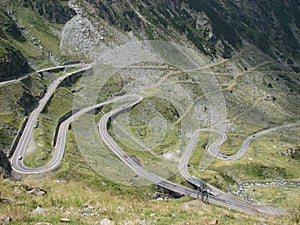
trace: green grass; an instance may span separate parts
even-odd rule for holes
[[[59,46],[59,39],[53,35],[49,28],[50,27],[60,28],[59,25],[50,23],[45,19],[41,16],[40,16],[28,8],[24,7],[20,8],[21,7],[17,7],[16,10],[16,16],[23,26],[26,26],[28,30],[31,34],[32,35],[40,40],[41,40],[41,45],[45,47],[46,49],[51,51],[56,55],[60,55]]]
[[[133,134],[135,138],[142,140],[150,137],[151,134],[149,129],[148,126],[144,125],[140,125],[142,126],[130,126],[130,130],[132,134]]]
[[[21,127],[22,122],[22,118],[18,117],[17,117],[11,113],[0,113],[0,138],[1,148],[4,152],[8,152],[13,141],[19,129],[19,127]]]
[[[62,29],[62,25],[54,23],[49,22],[46,18],[33,11],[30,7],[22,7],[19,1],[12,3],[12,7],[15,11],[14,15],[22,27],[24,27],[29,35],[22,34],[27,39],[23,38],[21,42],[18,38],[11,37],[11,35],[7,35],[8,37],[7,44],[14,46],[14,48],[20,50],[27,59],[30,59],[31,66],[37,69],[42,68],[53,66],[49,54],[55,57],[56,60],[62,62],[68,60],[72,60],[73,57],[64,54],[60,52],[60,38],[56,36],[52,33],[51,29],[53,29],[60,32]],[[0,55],[4,53],[3,49],[1,47],[0,51]],[[29,40],[31,35],[36,40]],[[43,49],[40,48],[42,45]]]
[[[167,151],[172,150],[170,151],[175,151],[177,145],[180,140],[179,135],[178,129],[177,131],[175,128],[169,128],[165,130],[166,134],[165,138],[161,141],[159,145],[152,150],[158,154],[162,154]]]
[[[34,144],[29,144],[29,146],[26,154],[24,158],[24,164],[29,167],[39,167],[46,164],[50,159],[51,155],[53,151],[52,143],[54,131],[56,125],[54,122],[40,119],[40,127],[35,129],[33,133],[34,135]]]
[[[26,58],[37,58],[42,57],[41,52],[36,46],[32,44],[33,43],[27,40],[26,41],[21,43],[17,41],[12,39],[11,41],[10,39],[10,44],[15,48],[21,51]]]
[[[69,224],[92,224],[105,218],[112,220],[117,224],[126,224],[126,220],[130,224],[138,224],[140,220],[145,220],[151,224],[173,224],[177,225],[189,223],[190,224],[207,224],[211,221],[216,220],[223,224],[254,224],[260,221],[254,216],[249,216],[212,205],[207,205],[197,201],[192,201],[188,198],[174,199],[159,202],[155,201],[149,201],[151,198],[142,198],[131,193],[117,194],[109,190],[99,190],[100,185],[96,186],[85,183],[88,178],[84,178],[80,181],[75,181],[69,180],[68,184],[58,184],[53,178],[44,178],[41,180],[37,180],[32,177],[28,177],[26,181],[14,182],[0,179],[1,188],[1,197],[10,197],[24,203],[24,205],[18,205],[4,201],[0,201],[0,213],[1,219],[9,215],[12,220],[11,224],[35,224],[42,221],[54,224],[60,224],[60,218],[68,218],[71,220]],[[290,216],[282,217],[265,217],[260,219],[269,224],[296,224],[296,221]],[[22,186],[23,184],[40,187],[47,190],[47,194],[43,196],[36,196],[26,193]],[[31,212],[39,205],[47,210],[44,215],[35,215]],[[87,206],[92,206],[94,207],[86,217],[79,212]],[[124,211],[118,211],[119,206],[125,207]],[[66,215],[65,212],[71,212]]]
[[[0,137],[1,141],[1,145],[6,152],[12,143],[16,135],[16,133],[22,125],[22,122],[25,117],[26,109],[23,107],[31,106],[35,103],[29,101],[33,101],[33,96],[40,96],[44,89],[44,85],[41,80],[37,79],[33,74],[32,78],[27,78],[22,81],[0,86],[0,97],[1,107],[0,112],[1,116],[0,118],[0,122],[4,126],[0,126],[1,132]]]
[[[127,138],[125,140],[119,141],[119,140],[115,138],[115,139],[119,146],[120,146],[126,151],[128,156],[134,157],[138,159],[143,167],[148,171],[150,171],[163,177],[168,178],[174,175],[175,170],[177,174],[177,165],[169,163],[162,159],[157,157],[149,152],[136,145],[131,139]],[[114,133],[110,130],[109,129],[111,136],[115,137]],[[132,146],[137,146],[133,149]]]
[[[297,148],[299,128],[295,127],[296,128],[285,129],[270,133],[251,142],[249,149],[243,157],[236,161],[226,161],[215,159],[206,153],[205,148],[209,139],[209,134],[200,135],[197,145],[189,162],[193,166],[188,170],[194,175],[224,190],[231,189],[236,186],[234,179],[238,179],[244,181],[258,181],[289,180],[299,180],[299,174],[298,170],[299,166],[299,160],[292,156],[283,156],[280,152],[291,146],[295,146]],[[247,136],[241,135],[239,138],[235,135],[229,135],[229,140],[222,145],[221,150],[222,153],[235,154],[241,143]],[[209,163],[207,168],[204,170],[198,170],[208,163]],[[250,132],[254,127],[249,126],[248,128]]]
[[[0,39],[0,58],[3,58],[4,55],[8,53],[6,49],[4,48],[8,46],[7,42],[1,38]]]
[[[21,83],[19,82],[17,83],[0,86],[0,99],[2,107],[1,111],[4,113],[12,113],[17,115],[20,111],[22,111],[21,107],[18,103],[18,98],[22,95],[24,91]]]
[[[205,133],[198,138],[197,145],[196,145],[192,155],[189,161],[189,163],[197,167],[199,166],[199,160],[202,155],[203,154],[208,143],[208,139],[210,135],[211,134]]]
[[[295,150],[296,148],[295,152],[290,156],[294,159],[300,161],[300,146],[296,146]]]
[[[235,182],[232,178],[232,177],[227,174],[226,170],[216,168],[212,168],[208,164],[209,168],[204,168],[204,170],[199,170],[207,165],[205,164],[210,162],[211,161],[214,165],[214,158],[207,153],[205,149],[207,145],[210,138],[210,134],[206,133],[200,135],[197,144],[191,157],[189,161],[190,166],[189,170],[191,174],[204,180],[208,183],[213,185],[223,190],[229,189],[235,186]]]
[[[300,201],[300,190],[297,188],[292,188],[280,187],[272,186],[268,187],[260,186],[250,186],[246,189],[245,193],[249,195],[250,198],[256,201],[263,202],[267,204],[268,205],[278,207],[285,207],[290,209],[294,209],[295,205],[293,204],[297,203],[297,200]]]
[[[295,178],[290,174],[288,173],[286,169],[281,166],[272,165],[267,166],[263,164],[259,163],[254,163],[250,162],[247,164],[239,164],[234,166],[230,168],[233,172],[239,169],[240,171],[244,172],[244,176],[248,178],[248,179],[264,181],[262,180],[278,180],[287,179],[287,180]]]
[[[108,79],[101,90],[101,92],[99,93],[98,100],[96,100],[100,103],[104,101],[106,101],[112,98],[121,91],[122,91],[124,83],[124,81],[123,77],[119,74],[116,74],[112,76],[108,78]],[[99,92],[99,90],[97,91]]]
[[[32,58],[36,58],[41,56],[41,51],[31,42],[23,37],[18,37],[20,36],[15,37],[11,35],[17,35],[14,33],[10,33],[4,32],[6,39],[0,38],[0,45],[1,43],[0,50],[0,54],[1,58],[4,54],[8,53],[7,52],[4,47],[13,46],[15,50],[16,49],[21,51],[25,57]],[[7,24],[11,24],[11,26],[16,26],[11,20],[7,20],[6,23]],[[8,18],[6,17],[5,17],[6,19]],[[18,40],[21,39],[23,40]]]
[[[24,202],[24,205],[18,205],[0,200],[0,213],[1,217],[10,216],[13,224],[34,224],[38,222],[45,221],[54,224],[59,224],[60,218],[68,217],[71,221],[70,224],[92,224],[105,218],[112,220],[117,224],[123,224],[129,220],[134,221],[145,220],[153,224],[155,219],[157,224],[181,224],[187,222],[190,224],[199,224],[199,221],[204,224],[216,219],[223,224],[252,224],[256,222],[256,217],[242,214],[212,205],[206,205],[198,201],[192,203],[190,198],[174,199],[159,202],[155,201],[151,201],[156,190],[154,186],[138,187],[127,186],[114,183],[94,172],[87,162],[83,159],[77,146],[73,133],[69,131],[67,136],[68,142],[66,152],[60,166],[53,175],[50,175],[37,179],[33,176],[27,177],[24,181],[18,182],[7,181],[0,179],[1,193],[1,198],[6,197],[12,197],[18,201]],[[40,197],[25,193],[25,191],[22,187],[23,184],[44,188],[48,193]],[[265,222],[286,223],[293,223],[293,217],[271,218],[264,218]],[[47,210],[44,215],[35,215],[30,212],[39,205]],[[84,217],[79,212],[87,206],[93,206],[94,208],[88,216]],[[55,181],[58,179],[68,180],[68,184],[60,184]],[[116,212],[119,206],[125,207],[125,211]],[[194,205],[186,209],[186,204]],[[101,216],[92,213],[98,212]],[[63,214],[68,211],[71,214]],[[151,215],[156,214],[155,218]]]

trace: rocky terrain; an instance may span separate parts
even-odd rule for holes
[[[223,153],[232,155],[244,138],[260,130],[299,121],[300,99],[300,2],[285,0],[240,1],[236,0],[126,0],[122,1],[102,0],[5,0],[0,3],[0,172],[5,179],[11,177],[12,170],[7,155],[24,121],[45,93],[48,84],[66,71],[34,73],[37,69],[77,62],[96,63],[94,77],[79,78],[65,83],[58,88],[47,109],[41,114],[39,128],[34,130],[38,148],[45,152],[31,155],[34,159],[28,160],[29,165],[43,165],[51,156],[53,131],[59,118],[74,106],[74,96],[78,97],[79,107],[128,93],[143,93],[148,97],[131,112],[127,125],[130,138],[139,138],[141,146],[150,148],[160,159],[178,162],[183,145],[187,140],[178,141],[181,133],[187,135],[192,132],[191,128],[215,126],[228,134],[229,139],[222,148]],[[94,141],[92,132],[83,133],[80,141],[70,129],[68,135],[67,156],[57,170],[46,178],[41,175],[25,178],[18,183],[1,179],[0,184],[8,188],[2,191],[9,198],[14,195],[12,211],[0,195],[0,218],[16,221],[39,222],[41,217],[55,224],[60,223],[136,224],[166,223],[182,224],[189,220],[195,222],[200,215],[204,215],[201,222],[215,224],[219,221],[258,223],[254,218],[242,217],[219,208],[202,205],[204,211],[199,211],[196,203],[185,200],[174,207],[172,200],[164,202],[164,209],[158,208],[149,200],[157,190],[155,186],[139,190],[105,178],[106,173],[122,168],[123,172],[130,170],[118,161],[107,169],[108,161],[107,148],[99,149],[91,145]],[[251,188],[277,187],[298,190],[300,176],[296,169],[299,164],[299,129],[279,131],[256,142],[248,156],[243,161],[230,164],[217,162],[205,171],[199,169],[200,153],[191,159],[190,170],[212,184],[247,200],[258,201]],[[99,162],[93,158],[87,163],[79,149],[81,144],[86,147],[88,154],[101,152]],[[172,169],[167,163],[163,174],[172,174],[172,179],[185,184]],[[110,65],[121,69],[110,79],[104,79]],[[205,136],[197,145],[202,154],[210,140]],[[132,153],[132,157],[142,164],[149,163],[141,154]],[[183,118],[190,118],[190,130],[181,128]],[[93,193],[91,197],[82,196],[75,191],[79,186],[84,194]],[[179,44],[181,52],[176,52],[168,43]],[[123,135],[117,136],[121,129],[110,130],[121,141]],[[185,67],[184,57],[190,58],[193,64]],[[129,173],[120,180],[134,182]],[[137,143],[129,144],[125,136],[124,141],[131,151]],[[28,181],[37,192],[24,188]],[[165,133],[163,139],[157,129],[159,124]],[[133,200],[142,210],[130,204],[131,193]],[[110,197],[115,201],[109,206],[104,206]],[[286,199],[291,200],[296,192],[287,194]],[[128,213],[133,213],[134,220],[126,219]],[[149,136],[158,136],[155,144]],[[67,200],[62,196],[66,186]],[[190,72],[194,68],[199,68],[199,73]],[[192,220],[183,214],[186,209]],[[41,187],[37,183],[36,178],[41,178]],[[17,213],[21,210],[24,215],[29,214],[28,218]],[[171,98],[181,103],[179,108]],[[97,164],[97,169],[91,168],[92,163]],[[167,200],[162,193],[159,200]],[[274,203],[285,201],[279,197]],[[166,122],[153,116],[166,118]],[[226,216],[219,217],[220,212],[224,212]],[[269,223],[273,219],[261,221]]]
[[[250,44],[280,62],[292,68],[295,72],[299,72],[299,3],[292,1],[264,1],[259,3],[251,1],[228,1],[214,0],[209,2],[205,1],[188,1],[180,0],[176,1],[162,0],[151,3],[147,0],[135,1],[109,1],[105,0],[99,1],[94,0],[82,1],[53,1],[49,2],[34,0],[14,3],[29,10],[50,23],[50,29],[54,36],[60,39],[60,48],[64,53],[83,57],[89,60],[96,60],[100,52],[129,41],[144,40],[166,40],[193,45],[201,51],[212,58],[221,57],[231,57],[232,53],[244,48],[246,44]],[[1,37],[3,41],[12,38],[21,43],[25,41],[26,32],[31,33],[31,42],[39,42],[32,32],[24,25],[24,19],[20,20],[16,19],[17,10],[9,4],[2,3],[2,24]],[[14,59],[24,70],[24,66],[20,60]],[[66,25],[61,31],[61,25]],[[43,49],[49,53],[50,49]],[[18,58],[23,59],[21,54]]]
[[[199,50],[212,57],[220,56],[225,57],[230,57],[232,52],[241,49],[245,43],[250,43],[272,57],[281,62],[290,65],[294,70],[298,71],[299,57],[299,16],[298,14],[300,6],[298,2],[282,1],[281,2],[271,1],[256,2],[250,1],[186,1],[182,0],[178,1],[161,0],[154,3],[147,0],[137,1],[100,1],[88,0],[94,12],[106,22],[114,27],[119,27],[126,33],[132,33],[136,36],[143,39],[159,39],[180,41],[185,40],[195,45]]]
[[[8,39],[11,38],[17,41],[23,42],[25,39],[20,30],[16,24],[7,12],[1,10],[0,15],[1,20],[0,39],[0,44],[1,42],[0,49],[0,81],[3,81],[13,79],[25,74],[31,72],[32,70],[27,60],[24,56],[20,50],[16,50],[15,46],[10,43]]]

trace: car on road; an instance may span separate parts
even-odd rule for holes
[[[123,154],[124,158],[128,158],[128,157],[125,153],[124,156]]]
[[[23,156],[22,158],[22,155],[19,155],[18,158],[18,160],[22,160]]]

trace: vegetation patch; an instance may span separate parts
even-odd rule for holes
[[[295,151],[296,152],[292,153],[291,157],[296,160],[299,160],[300,162],[300,146],[298,146],[295,148]]]
[[[21,82],[17,81],[13,83],[0,86],[0,115],[1,113],[0,122],[1,135],[0,133],[2,148],[3,146],[5,153],[9,149],[16,135],[22,124],[23,120],[29,113],[34,107],[39,97],[43,95],[44,91],[44,85],[41,80],[34,76],[36,75],[32,75],[32,77],[28,77]],[[44,81],[46,82],[46,78]]]
[[[60,218],[66,218],[70,219],[69,224],[94,224],[108,218],[116,224],[137,224],[145,222],[152,224],[156,223],[163,224],[171,224],[178,225],[186,223],[193,224],[207,224],[213,221],[219,221],[220,223],[237,225],[242,223],[249,224],[259,223],[255,216],[250,216],[222,208],[212,205],[206,205],[197,200],[193,200],[189,198],[173,199],[162,201],[153,200],[152,196],[142,197],[140,191],[145,191],[144,187],[134,188],[132,192],[117,193],[112,189],[110,184],[104,181],[108,186],[103,185],[101,179],[96,179],[99,183],[92,185],[86,182],[90,180],[83,175],[82,180],[75,181],[71,179],[67,181],[44,177],[42,181],[29,177],[24,181],[17,183],[1,179],[0,182],[1,188],[0,214],[1,218],[10,217],[13,224],[35,224],[41,222],[48,222],[52,224],[60,224]],[[264,218],[267,222],[279,224],[286,223],[296,223],[290,216],[284,216],[282,217],[268,217]],[[47,195],[37,196],[25,192],[24,185],[34,186],[42,188],[47,191]],[[44,214],[34,214],[33,211],[39,206],[46,210]],[[22,206],[17,204],[3,200],[5,198],[10,198],[19,202],[23,202]],[[91,175],[91,171],[87,174]]]
[[[246,165],[241,165],[237,167],[245,171],[246,175],[253,177],[260,180],[273,179],[287,179],[291,178],[289,174],[287,172],[285,168],[277,167],[273,167],[267,166],[257,163],[250,163]]]
[[[1,143],[0,147],[4,152],[8,152],[12,144],[14,139],[18,132],[19,128],[20,127],[21,127],[22,122],[22,118],[16,116],[10,113],[0,113],[0,143]]]
[[[300,192],[299,188],[292,188],[277,186],[250,186],[246,188],[245,193],[249,195],[250,199],[254,200],[255,201],[262,202],[273,207],[283,207],[287,208],[291,210],[299,210],[299,206],[296,200],[300,200]]]

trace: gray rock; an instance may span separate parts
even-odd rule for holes
[[[24,202],[16,202],[17,205],[24,205],[26,203]]]
[[[36,225],[53,225],[51,223],[45,222],[40,222],[38,223],[34,224]]]
[[[37,208],[33,210],[33,213],[36,214],[45,214],[46,211],[47,210],[39,206]]]
[[[113,225],[114,223],[114,222],[106,218],[102,220],[95,223],[95,224],[100,225]]]
[[[7,217],[3,219],[3,223],[1,224],[6,224],[10,222],[11,221],[11,217]]]
[[[242,220],[242,217],[238,216],[234,216],[236,220],[237,219],[238,220]]]
[[[70,221],[70,219],[68,218],[61,218],[60,221],[65,223],[69,223]]]
[[[208,223],[210,225],[215,225],[219,224],[219,221],[217,220],[213,220]]]
[[[63,184],[67,184],[69,182],[66,180],[56,180],[57,183]]]
[[[27,191],[28,194],[32,194],[38,196],[42,196],[46,194],[46,192],[41,190],[35,189],[34,189],[30,191]]]
[[[81,213],[84,214],[90,213],[94,207],[89,206],[81,210]]]
[[[126,209],[126,208],[122,206],[118,206],[116,211],[117,213],[123,211],[127,210]]]
[[[137,223],[140,225],[147,225],[148,224],[146,220],[141,220]]]
[[[45,189],[39,187],[26,185],[23,185],[23,187],[26,191],[26,193],[31,194],[38,196],[42,196],[48,193],[47,192]]]
[[[14,202],[16,201],[12,198],[1,198],[1,201]]]

